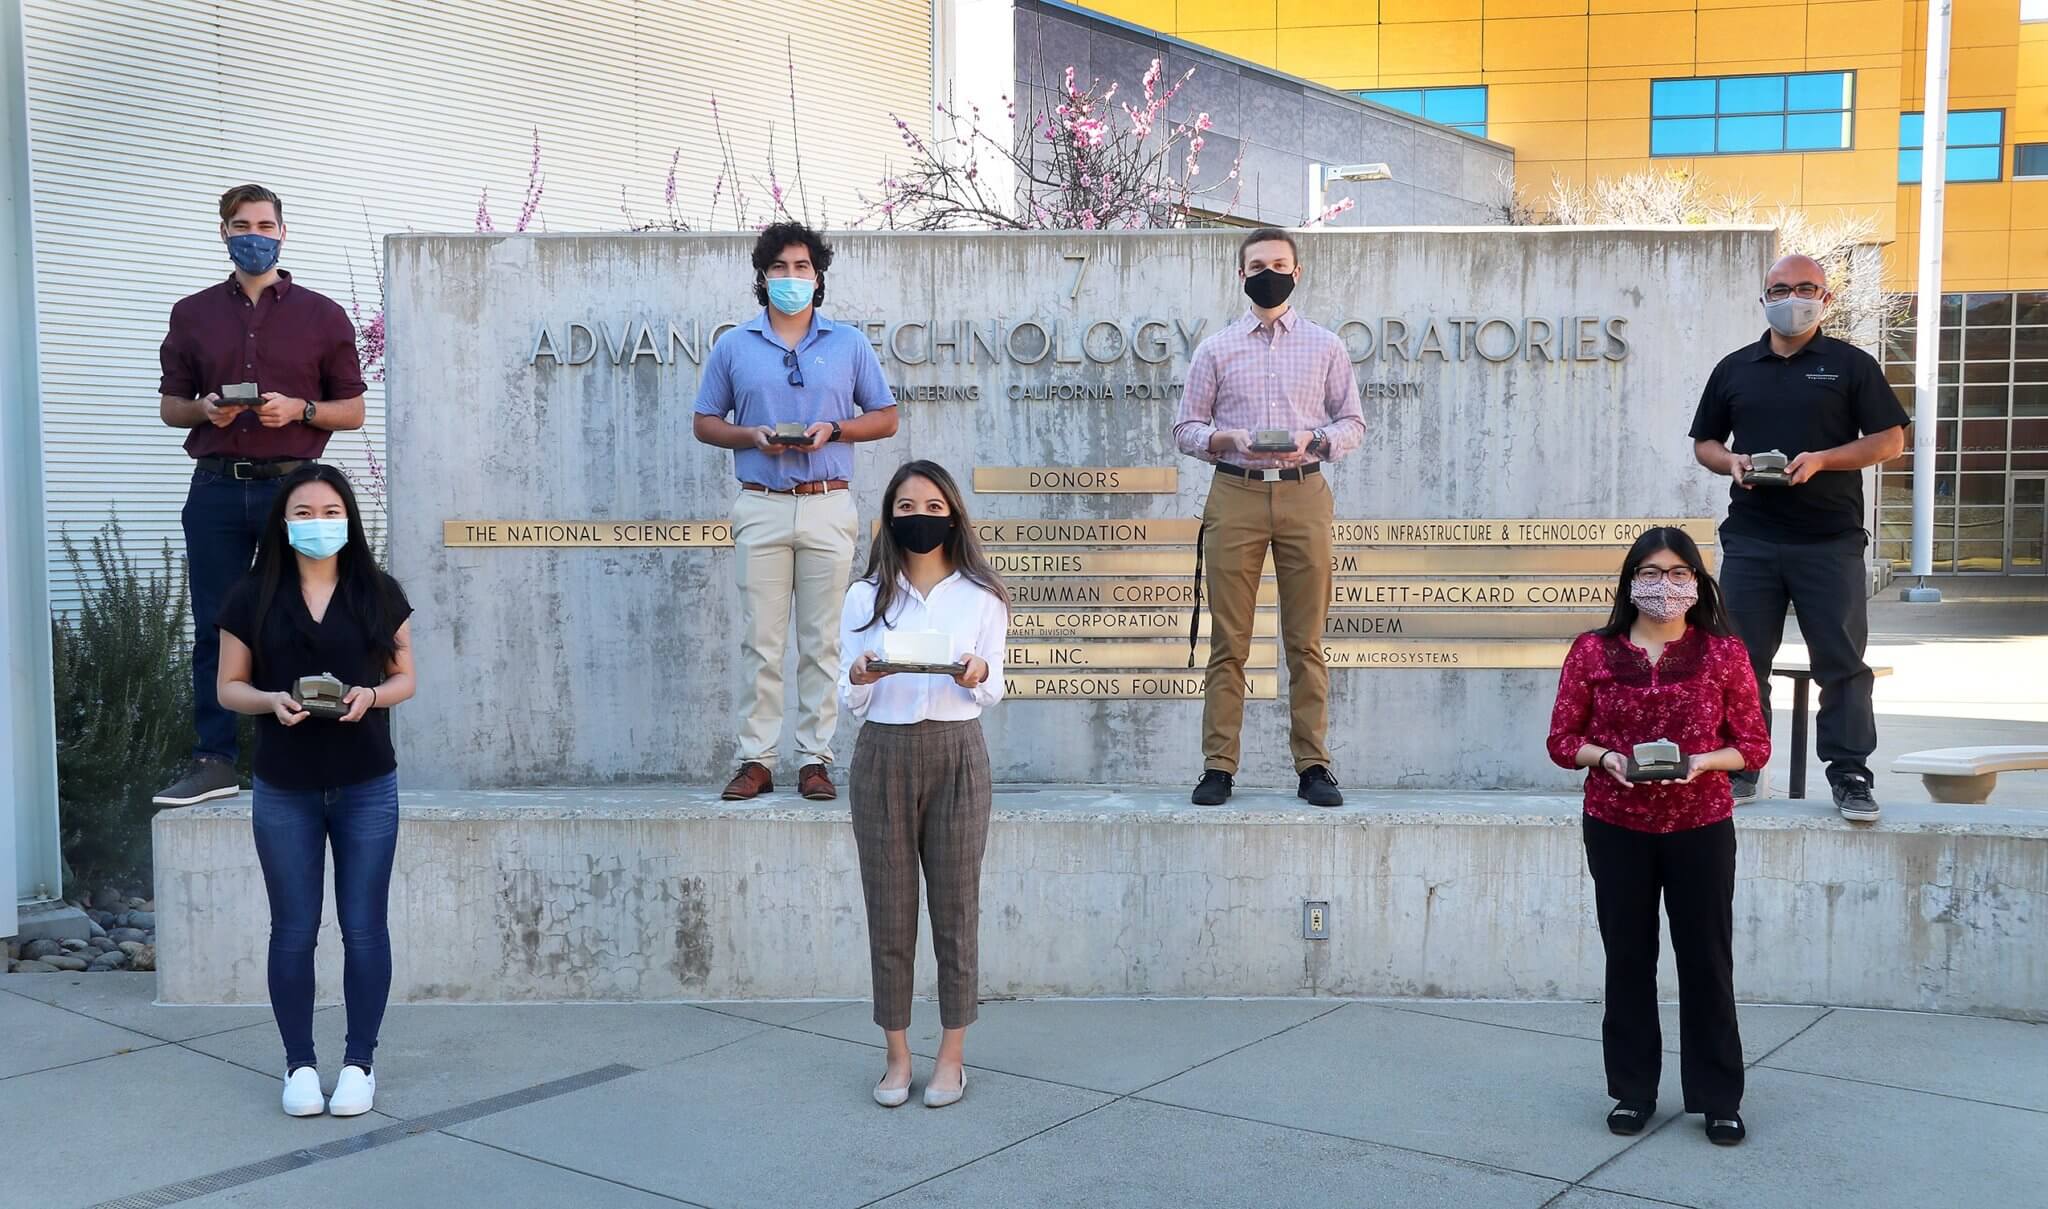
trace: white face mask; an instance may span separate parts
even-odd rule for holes
[[[1763,303],[1768,325],[1779,335],[1789,338],[1800,336],[1812,330],[1820,321],[1826,303],[1821,298],[1802,299],[1795,296]]]

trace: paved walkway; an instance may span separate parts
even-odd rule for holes
[[[352,1121],[285,1118],[277,1109],[279,1046],[266,1009],[152,1007],[149,974],[0,975],[0,1116],[6,1140],[0,1207],[433,1205],[437,1209],[886,1206],[1237,1206],[1636,1209],[1669,1206],[1811,1209],[2040,1204],[2048,1181],[2048,1026],[1982,1018],[1789,1007],[1743,1009],[1751,1141],[1736,1150],[1711,1147],[1694,1117],[1677,1116],[1676,1058],[1667,1070],[1662,1116],[1636,1140],[1606,1133],[1595,1005],[1407,1001],[1061,1001],[989,1003],[970,1037],[970,1094],[954,1109],[880,1109],[866,1098],[882,1064],[866,1004],[786,1003],[393,1008],[386,1024],[379,1112]],[[931,1005],[920,1003],[913,1038],[921,1087],[937,1037]],[[323,1053],[339,1055],[342,1017],[331,1008],[316,1017]]]

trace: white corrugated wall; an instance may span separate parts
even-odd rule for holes
[[[640,222],[663,218],[670,159],[680,149],[676,207],[692,226],[704,226],[721,160],[710,115],[714,94],[746,179],[755,222],[765,217],[770,140],[785,185],[800,149],[811,218],[838,224],[851,217],[901,147],[892,114],[928,128],[933,85],[930,0],[577,0],[103,0],[27,0],[25,13],[53,606],[66,609],[77,595],[58,537],[66,527],[82,542],[113,510],[129,534],[129,548],[157,566],[164,539],[182,557],[179,513],[190,468],[178,433],[157,419],[158,350],[170,304],[229,272],[216,232],[216,198],[228,185],[257,180],[283,196],[289,239],[282,263],[301,282],[350,306],[352,285],[366,318],[376,307],[377,236],[396,231],[471,230],[484,188],[497,230],[511,231],[520,213],[537,126],[545,186],[535,230],[623,229],[622,196]],[[373,382],[367,428],[331,438],[329,459],[359,471],[372,445],[382,457],[382,391]],[[787,39],[793,44],[800,144],[792,144]],[[714,225],[734,227],[729,182]],[[442,405],[475,407],[488,423],[488,400],[448,400]]]

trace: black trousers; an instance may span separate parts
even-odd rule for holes
[[[1606,957],[1606,997],[1602,1034],[1609,1096],[1622,1101],[1656,1101],[1661,1075],[1662,1048],[1656,982],[1659,947],[1658,899],[1661,891],[1670,926],[1679,986],[1681,1078],[1686,1113],[1719,1113],[1739,1111],[1744,1085],[1744,1070],[1732,981],[1732,902],[1735,877],[1736,836],[1732,819],[1690,830],[1662,834],[1637,831],[1586,817],[1583,824],[1588,865],[1594,881],[1598,920]]]
[[[1872,693],[1874,678],[1864,659],[1868,629],[1868,599],[1863,535],[1861,531],[1822,543],[1776,543],[1723,534],[1720,578],[1734,628],[1750,654],[1766,723],[1771,717],[1770,669],[1782,639],[1788,602],[1794,608],[1812,663],[1820,697],[1815,732],[1817,755],[1827,764],[1830,780],[1847,771],[1869,775],[1868,760],[1877,743]]]

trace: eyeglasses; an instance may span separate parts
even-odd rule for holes
[[[1635,572],[1634,581],[1641,583],[1652,583],[1665,580],[1675,584],[1684,584],[1693,582],[1696,577],[1693,569],[1688,566],[1676,566],[1667,569],[1653,566],[1642,566]]]
[[[790,371],[787,381],[792,386],[801,387],[805,385],[801,372],[799,359],[797,353],[793,351],[786,351],[783,358],[783,363]]]
[[[1809,282],[1804,282],[1793,285],[1779,284],[1768,287],[1765,292],[1765,298],[1769,301],[1780,301],[1795,296],[1803,300],[1811,300],[1821,297],[1825,290],[1825,285]]]

